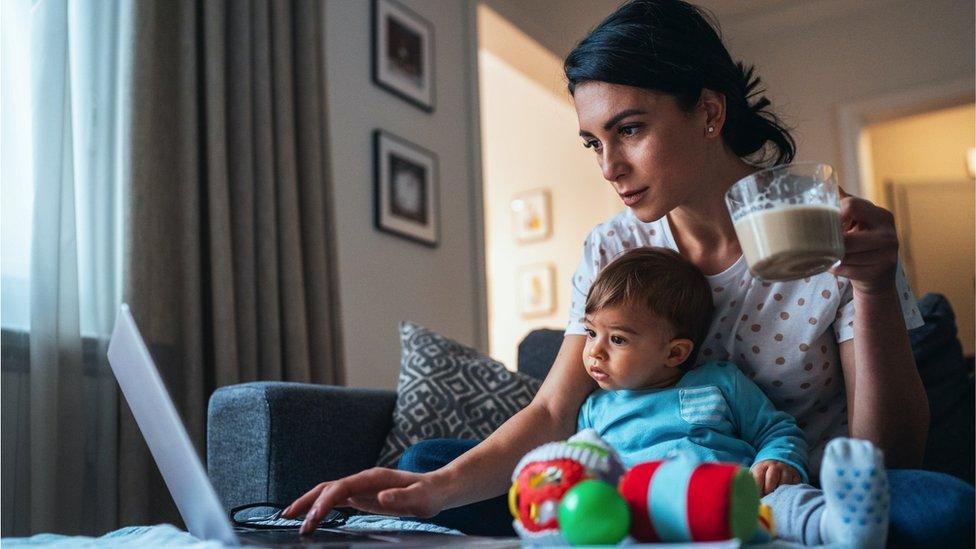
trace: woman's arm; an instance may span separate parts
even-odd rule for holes
[[[840,355],[847,393],[848,415],[851,436],[869,440],[883,449],[888,467],[917,467],[922,461],[929,423],[929,409],[926,395],[912,353],[895,280],[898,244],[892,214],[860,198],[846,197],[841,202],[841,213],[845,223],[845,259],[833,272],[851,279],[854,303],[854,338],[840,344]]]
[[[918,467],[922,461],[930,419],[927,397],[912,354],[897,291],[893,288],[886,294],[859,294],[855,291],[855,312],[854,339],[840,343],[840,353],[847,394],[849,428],[852,437],[870,440],[884,451],[886,466],[894,468]]]
[[[578,410],[588,394],[596,387],[585,371],[581,359],[586,336],[570,335],[565,337],[556,359],[539,392],[528,406],[511,418],[483,442],[448,465],[436,471],[421,474],[382,468],[373,468],[345,478],[318,485],[289,506],[282,516],[291,517],[306,513],[306,520],[301,532],[311,531],[314,524],[336,506],[351,506],[368,512],[404,516],[430,517],[445,509],[478,501],[502,494],[509,488],[511,473],[520,458],[530,450],[543,443],[568,437],[575,432]]]
[[[447,499],[442,508],[448,508],[484,500],[504,493],[511,487],[511,474],[521,457],[543,443],[567,438],[576,432],[579,410],[587,395],[597,387],[585,370],[581,359],[586,336],[570,335],[565,337],[556,359],[539,392],[530,404],[501,426],[483,442],[448,465],[432,473],[445,487]]]

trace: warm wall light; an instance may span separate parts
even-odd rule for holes
[[[967,155],[967,170],[970,177],[976,178],[976,148],[969,148]]]

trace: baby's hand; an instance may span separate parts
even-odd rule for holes
[[[773,460],[765,460],[757,463],[752,466],[751,471],[756,481],[761,494],[759,495],[764,496],[774,491],[778,486],[788,484],[796,484],[800,482],[801,478],[797,470],[791,466],[781,462]]]

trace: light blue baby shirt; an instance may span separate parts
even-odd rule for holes
[[[777,409],[756,384],[730,362],[708,362],[686,373],[675,386],[663,389],[595,391],[584,402],[578,417],[578,430],[593,428],[609,444],[618,451],[627,467],[646,461],[664,459],[679,451],[690,451],[704,461],[736,462],[750,468],[756,462],[772,459],[796,468],[805,484],[809,482],[807,468],[807,444],[793,417]]]

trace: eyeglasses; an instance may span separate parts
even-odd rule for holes
[[[291,519],[281,517],[281,513],[288,506],[275,503],[262,502],[248,504],[233,508],[230,512],[230,518],[235,526],[260,529],[295,529],[301,526],[304,520],[304,515]],[[318,528],[333,528],[343,525],[350,516],[345,512],[334,509],[318,523]]]

